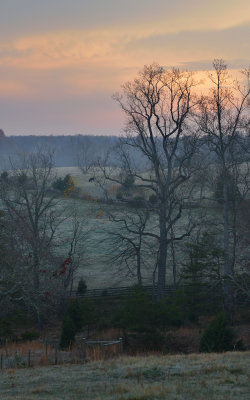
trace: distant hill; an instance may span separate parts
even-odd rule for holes
[[[92,157],[96,159],[104,156],[109,149],[117,143],[118,137],[112,136],[85,136],[81,135],[71,136],[37,136],[33,135],[27,136],[13,136],[7,137],[2,129],[0,129],[0,168],[8,168],[8,161],[9,157],[13,157],[18,153],[27,152],[31,152],[42,146],[43,147],[47,147],[55,151],[55,155],[54,156],[55,166],[60,167],[68,167],[77,165],[77,153],[83,149],[83,148],[88,149]]]
[[[68,135],[62,136],[37,136],[33,135],[25,136],[6,136],[1,128],[0,130],[0,169],[9,169],[9,157],[13,158],[16,154],[26,152],[32,152],[42,146],[54,150],[54,161],[56,167],[72,167],[78,165],[78,158],[79,154],[83,164],[85,159],[87,164],[91,161],[95,161],[98,159],[103,159],[110,150],[118,143],[119,136],[101,136],[79,135],[72,136]],[[130,147],[129,152],[131,158],[135,161],[138,168],[147,168],[149,161],[137,148]],[[210,152],[209,145],[205,144],[204,139],[201,138],[200,149],[205,157],[209,158],[210,162],[216,162],[216,157]],[[120,167],[121,163],[121,159],[116,152],[112,152],[109,159],[110,164]],[[249,151],[241,155],[241,161],[249,161]],[[250,136],[242,137],[241,140],[245,141],[245,148],[249,147]]]

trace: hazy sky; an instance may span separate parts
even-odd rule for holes
[[[121,84],[130,79],[145,65],[155,61],[166,66],[177,66],[198,70],[210,69],[213,58],[223,58],[231,68],[241,68],[250,65],[250,0],[144,0],[0,0],[0,126],[7,135],[16,134],[118,134],[123,128],[123,117],[117,105],[111,97],[114,92],[119,91]]]

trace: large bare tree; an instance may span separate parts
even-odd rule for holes
[[[158,226],[155,232],[145,230],[143,234],[153,237],[158,243],[157,271],[158,275],[157,284],[157,295],[158,299],[162,298],[165,294],[168,247],[173,240],[179,240],[190,234],[190,229],[186,229],[178,235],[173,234],[175,225],[182,215],[184,201],[188,196],[189,191],[187,183],[190,179],[193,167],[192,158],[195,152],[197,140],[193,130],[191,135],[188,123],[188,118],[191,110],[196,103],[192,93],[195,82],[191,73],[182,72],[177,69],[167,70],[157,64],[144,67],[135,80],[124,84],[122,94],[115,95],[115,99],[126,115],[127,121],[125,130],[126,136],[121,140],[122,156],[126,173],[134,177],[137,187],[143,188],[149,195],[154,197],[154,202],[147,202],[158,221]],[[143,164],[147,171],[141,172],[136,161],[137,156],[143,159]],[[119,182],[119,179],[110,176],[110,171],[107,171],[105,177],[111,180]],[[132,150],[134,156],[130,157],[128,150]]]

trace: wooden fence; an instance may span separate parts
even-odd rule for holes
[[[73,291],[72,294],[73,297],[82,297],[95,298],[108,297],[117,298],[124,297],[128,295],[133,293],[135,290],[134,286],[130,286],[126,287],[114,287],[99,289],[91,289],[87,290],[84,294],[78,293],[77,291]],[[149,295],[153,295],[154,291],[155,293],[157,289],[150,285],[146,286],[143,286],[143,288]],[[166,294],[175,292],[173,286],[167,286],[166,289]]]
[[[129,295],[134,293],[136,287],[132,286],[128,286],[124,287],[114,287],[99,289],[91,289],[87,290],[84,294],[81,294],[76,291],[71,292],[71,297],[76,298],[87,298],[95,300],[101,299],[102,300],[118,300],[123,298]],[[222,303],[222,299],[223,295],[222,291],[212,287],[204,283],[198,288],[191,284],[185,284],[175,288],[172,286],[166,286],[165,291],[165,295],[173,294],[179,289],[189,289],[191,294],[192,290],[197,296],[199,291],[200,295],[206,293],[208,297],[212,294],[213,299],[218,301],[218,304]],[[234,295],[234,303],[236,307],[244,307],[249,301],[244,295],[236,291]],[[157,293],[157,288],[150,285],[146,285],[148,286],[143,286],[144,291],[150,296],[154,298]]]

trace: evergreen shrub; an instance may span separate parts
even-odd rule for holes
[[[69,347],[69,346],[75,341],[76,327],[73,321],[69,315],[67,314],[66,313],[63,320],[61,337],[60,342],[60,347],[63,348]]]
[[[81,295],[85,295],[87,290],[87,285],[84,279],[82,278],[81,277],[78,283],[77,292],[77,294]]]
[[[240,341],[236,342],[234,332],[232,328],[228,326],[228,322],[227,318],[223,313],[219,313],[211,322],[205,331],[201,338],[200,343],[199,351],[207,353],[214,352],[221,352],[230,351],[235,349],[242,350],[242,342]]]
[[[78,300],[80,299],[75,299],[70,301],[66,310],[62,325],[62,330],[60,344],[61,347],[67,347],[75,341],[75,334],[79,331],[84,327],[90,324],[94,321],[94,311],[93,307],[88,299]]]

